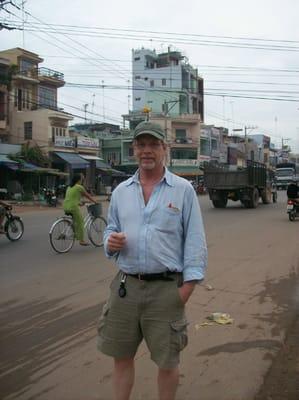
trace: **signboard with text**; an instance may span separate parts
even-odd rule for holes
[[[199,161],[195,159],[172,159],[171,161],[173,166],[199,166]]]
[[[99,141],[98,139],[85,137],[84,138],[80,137],[80,139],[78,136],[77,141],[77,147],[86,148],[98,148],[99,146]]]
[[[70,137],[67,137],[55,136],[55,146],[60,147],[64,147],[71,148],[75,147],[75,139]]]

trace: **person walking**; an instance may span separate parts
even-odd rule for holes
[[[73,219],[74,223],[75,236],[78,241],[79,239],[79,244],[83,246],[89,245],[89,243],[84,240],[84,221],[80,210],[80,206],[81,198],[85,197],[95,204],[97,203],[92,197],[85,189],[82,185],[83,175],[79,174],[75,174],[72,179],[71,184],[67,189],[65,197],[63,204],[64,211],[72,214]]]
[[[163,129],[158,125],[147,121],[139,124],[134,131],[134,154],[138,161],[139,167],[135,175],[118,185],[113,192],[108,213],[108,224],[104,233],[104,247],[107,257],[115,259],[119,270],[111,284],[110,296],[103,308],[98,325],[98,349],[105,354],[114,358],[114,391],[116,400],[128,400],[134,383],[134,357],[143,338],[149,350],[151,358],[158,367],[158,399],[163,400],[174,400],[179,380],[179,354],[187,344],[187,322],[185,314],[185,306],[197,283],[204,279],[207,262],[207,249],[204,228],[198,200],[192,185],[186,180],[171,173],[164,165],[167,147]]]

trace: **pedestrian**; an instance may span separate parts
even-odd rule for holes
[[[133,144],[134,153],[139,165],[137,172],[127,180],[119,184],[113,192],[108,214],[108,224],[104,234],[104,248],[107,256],[115,259],[119,270],[111,284],[110,296],[103,308],[98,327],[98,348],[105,354],[114,358],[114,384],[115,400],[128,400],[134,383],[134,358],[141,341],[145,340],[152,359],[158,367],[158,399],[163,400],[174,400],[178,384],[179,376],[178,368],[180,351],[187,345],[187,321],[185,315],[185,306],[197,283],[203,280],[207,261],[207,251],[204,228],[198,201],[192,185],[186,180],[171,173],[164,165],[167,148],[164,131],[159,125],[149,122],[142,122],[135,128]]]
[[[71,184],[66,190],[66,194],[63,205],[64,211],[71,214],[74,222],[75,238],[79,240],[79,244],[83,246],[87,246],[88,242],[84,241],[84,221],[80,210],[80,206],[81,198],[84,197],[88,198],[90,201],[96,204],[97,203],[92,197],[85,189],[82,184],[84,177],[82,174],[75,174],[72,179]]]
[[[114,179],[111,186],[111,194],[113,192],[116,187],[117,187],[118,183],[116,179]]]

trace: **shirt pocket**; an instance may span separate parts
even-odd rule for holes
[[[168,207],[164,207],[166,208],[161,208],[155,211],[154,213],[153,224],[156,230],[163,232],[167,232],[169,233],[175,231],[173,230],[177,231],[181,225],[181,214],[180,210]]]

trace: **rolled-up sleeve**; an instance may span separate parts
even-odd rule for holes
[[[205,233],[203,221],[201,212],[197,197],[192,187],[188,187],[185,194],[183,214],[184,234],[184,250],[183,273],[184,281],[199,280],[203,280],[204,278],[207,265],[207,249]]]
[[[120,231],[120,227],[117,210],[115,196],[112,194],[108,211],[107,220],[107,225],[104,231],[104,251],[107,258],[113,258],[117,256],[119,252],[112,252],[108,250],[108,239],[111,233]]]

